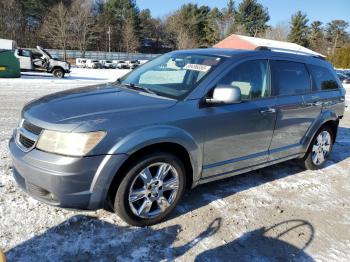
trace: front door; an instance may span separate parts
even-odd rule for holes
[[[201,109],[206,111],[207,126],[206,135],[206,140],[204,144],[204,154],[203,177],[228,174],[234,171],[261,163],[267,161],[268,157],[268,149],[272,138],[275,120],[276,116],[274,107],[275,99],[270,96],[270,91],[269,68],[267,60],[262,59],[260,60],[249,60],[241,63],[231,69],[222,79],[218,81],[217,85],[232,85],[240,88],[242,97],[242,102],[237,104],[223,105],[219,105]]]

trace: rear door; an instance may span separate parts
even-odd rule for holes
[[[344,105],[344,101],[341,94],[339,86],[337,82],[335,73],[330,69],[326,67],[315,65],[308,65],[308,67],[313,79],[313,91],[317,96],[318,100],[313,103],[315,103],[324,110],[330,110],[334,112],[342,112]]]
[[[319,99],[318,95],[311,92],[311,78],[306,66],[304,63],[291,61],[277,60],[271,60],[272,87],[273,92],[276,96],[276,109],[277,117],[274,132],[269,151],[270,153],[270,160],[273,160],[295,155],[300,153],[302,149],[301,142],[304,136],[314,120],[321,111],[321,106],[317,102]]]

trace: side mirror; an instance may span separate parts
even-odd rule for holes
[[[208,104],[227,104],[240,103],[241,101],[241,89],[235,86],[225,85],[218,85],[220,86],[215,87],[212,98],[208,98],[204,101]]]

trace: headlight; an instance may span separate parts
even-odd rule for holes
[[[81,133],[72,133],[44,130],[41,134],[38,141],[36,147],[41,150],[53,153],[72,156],[84,156],[90,151],[102,140],[106,133],[102,131]]]

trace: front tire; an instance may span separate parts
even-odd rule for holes
[[[65,73],[63,69],[59,68],[57,68],[53,70],[53,75],[57,78],[64,78]]]
[[[324,165],[330,154],[335,140],[335,136],[331,128],[327,126],[321,128],[316,134],[313,139],[305,156],[302,160],[302,163],[305,168],[309,170],[314,170],[321,169]]]
[[[125,172],[125,176],[118,187],[114,203],[114,210],[120,217],[130,225],[139,226],[149,226],[161,222],[174,208],[182,196],[185,189],[185,170],[183,164],[179,158],[172,154],[163,152],[146,155],[131,163],[130,168]]]

